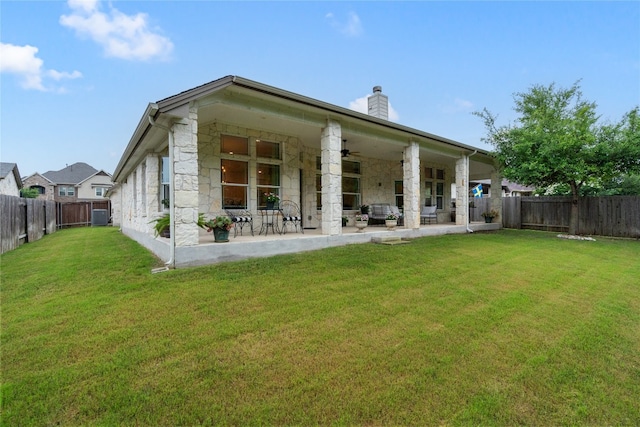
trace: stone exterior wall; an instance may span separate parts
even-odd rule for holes
[[[162,157],[155,154],[149,154],[127,178],[125,182],[118,186],[111,194],[112,208],[115,225],[146,233],[153,233],[153,221],[163,215],[159,202],[159,175],[158,168]]]
[[[302,165],[300,158],[301,145],[298,138],[278,133],[266,132],[223,123],[210,123],[199,127],[198,134],[198,151],[199,211],[210,217],[224,213],[222,206],[221,163],[220,151],[221,135],[238,136],[248,138],[249,144],[249,152],[255,154],[256,139],[280,143],[281,148],[282,160],[265,160],[265,162],[280,165],[280,195],[283,200],[291,200],[300,205],[300,169]],[[257,185],[257,175],[256,164],[258,160],[254,154],[247,156],[237,156],[225,155],[226,158],[249,162],[249,181],[248,208],[257,216],[258,196],[256,191]]]

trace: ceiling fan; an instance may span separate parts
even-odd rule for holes
[[[341,151],[342,157],[348,157],[352,154],[359,154],[359,152],[352,152],[348,149],[346,148],[346,144],[347,140],[345,139],[343,139],[343,147],[344,147]]]

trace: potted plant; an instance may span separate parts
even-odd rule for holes
[[[154,226],[155,236],[158,237],[158,236],[165,237],[170,237],[170,214],[166,214],[150,222],[155,222]]]
[[[385,219],[385,224],[389,230],[394,230],[397,225],[398,217],[397,215],[393,213],[388,213]]]
[[[213,231],[215,242],[228,242],[229,232],[232,227],[232,222],[229,217],[220,215],[221,216],[217,216],[212,220],[207,221],[203,224],[209,232]]]
[[[364,228],[366,228],[368,224],[368,218],[369,220],[368,214],[364,213],[360,213],[362,214],[356,214],[355,219],[355,224],[358,229],[358,232],[363,232]]]
[[[342,216],[342,225],[343,227],[347,226],[348,220],[349,219],[345,216]]]
[[[164,214],[164,215],[150,222],[155,222],[154,226],[155,236],[167,237],[170,237],[170,214]],[[196,223],[200,228],[206,228],[206,220],[203,213],[199,213],[198,219]]]
[[[484,212],[480,215],[483,216],[485,218],[485,222],[488,223],[492,223],[493,219],[494,218],[498,216],[498,211],[493,209],[489,210],[491,211]]]
[[[273,210],[280,199],[278,195],[274,193],[270,192],[268,193],[264,193],[266,200],[266,208],[269,210]]]

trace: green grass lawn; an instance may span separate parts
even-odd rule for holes
[[[405,245],[390,246],[369,244],[150,274],[160,263],[144,249],[112,228],[86,228],[61,231],[1,256],[2,425],[86,425],[504,425],[640,425],[640,242],[626,240],[568,241],[549,233],[515,231],[422,238]]]

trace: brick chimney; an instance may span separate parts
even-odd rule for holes
[[[374,117],[380,118],[388,121],[388,97],[382,94],[382,90],[381,86],[373,86],[373,95],[368,97],[368,114]]]

